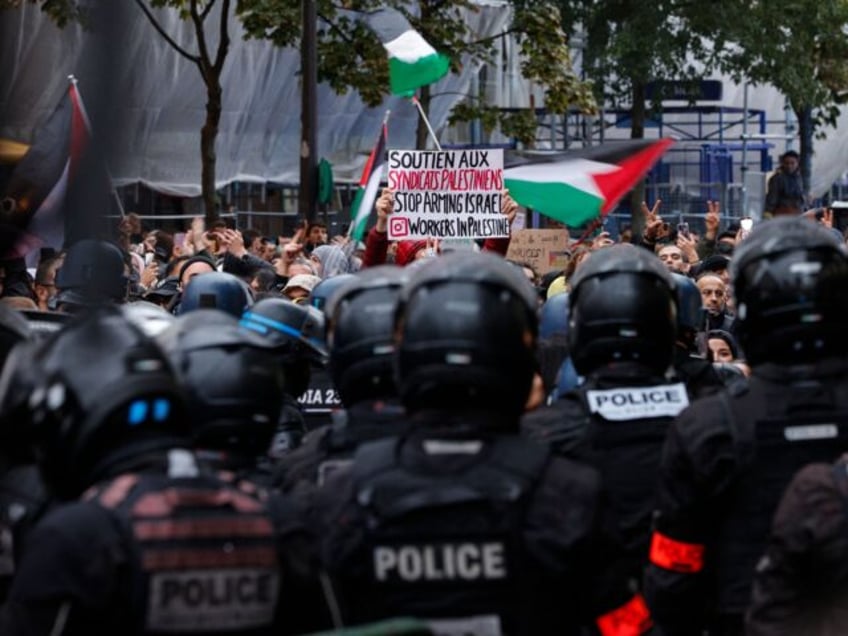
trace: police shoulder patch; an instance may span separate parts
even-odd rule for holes
[[[675,417],[690,404],[684,383],[671,384],[646,387],[625,387],[603,390],[590,390],[585,393],[590,412],[612,421],[623,421],[662,417]]]

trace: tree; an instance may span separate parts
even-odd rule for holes
[[[658,0],[654,3],[635,0],[558,0],[564,25],[575,25],[582,31],[584,42],[584,70],[596,87],[596,97],[599,102],[631,106],[631,138],[643,138],[648,111],[646,89],[649,82],[668,80],[696,81],[709,75],[714,64],[714,50],[722,46],[723,38],[721,27],[723,16],[714,3],[694,2],[687,0]],[[631,200],[634,228],[639,231],[644,221],[639,208],[645,193],[641,187],[634,190]]]
[[[40,4],[42,9],[60,28],[71,22],[77,22],[84,21],[85,11],[78,3],[73,0],[27,0],[33,4]],[[21,6],[26,0],[0,0],[0,9],[17,8]]]
[[[201,130],[201,190],[208,224],[217,217],[216,192],[216,156],[215,147],[222,109],[222,93],[221,76],[230,45],[228,26],[231,4],[231,0],[192,0],[151,0],[152,7],[166,7],[177,10],[182,20],[190,20],[193,26],[198,52],[190,52],[168,34],[158,21],[144,0],[135,0],[137,4],[162,38],[180,55],[197,66],[206,88],[206,117]],[[217,48],[213,53],[210,38],[206,31],[206,20],[217,3],[220,7]]]
[[[316,0],[320,23],[318,29],[319,79],[328,83],[336,92],[343,94],[352,89],[357,91],[368,106],[378,106],[388,93],[388,65],[385,51],[375,36],[358,18],[358,12],[388,5],[398,9],[434,48],[450,56],[452,72],[460,72],[464,58],[477,62],[492,61],[497,36],[482,38],[472,32],[463,18],[463,11],[478,10],[471,0],[392,0],[385,2],[362,0],[348,2],[344,10],[330,0]],[[522,69],[526,78],[546,87],[546,108],[551,112],[562,113],[575,106],[591,112],[595,109],[591,86],[580,80],[572,68],[566,38],[560,27],[558,11],[551,2],[513,1],[513,20],[508,32],[518,40],[523,56]],[[237,10],[250,37],[268,39],[280,46],[296,46],[302,36],[298,19],[300,2],[296,0],[238,0]],[[505,113],[472,95],[453,109],[451,123],[480,119],[488,131],[500,125],[504,133],[528,142],[535,138],[536,125],[534,112]],[[432,96],[431,87],[423,87],[417,95],[426,113]],[[426,127],[419,121],[416,146],[423,147],[427,136]]]
[[[739,82],[746,78],[756,84],[770,83],[783,93],[798,118],[802,175],[805,187],[809,191],[814,136],[824,134],[823,128],[834,125],[839,112],[839,106],[848,98],[848,65],[844,62],[848,56],[848,1],[791,0],[747,1],[727,2],[728,38],[734,43],[721,54],[721,64]]]

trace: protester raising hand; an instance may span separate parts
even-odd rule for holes
[[[646,220],[646,224],[643,233],[643,242],[652,245],[669,234],[669,225],[660,217],[659,212],[662,203],[661,199],[657,199],[653,207],[649,209],[645,202],[642,203],[641,208],[643,214]]]
[[[377,200],[375,205],[377,213],[376,230],[379,232],[387,232],[388,226],[388,217],[391,213],[393,208],[393,191],[389,188],[384,188],[380,196]]]
[[[676,242],[677,247],[680,249],[686,260],[691,266],[700,260],[697,250],[697,241],[690,235],[678,232]]]
[[[515,218],[520,206],[509,194],[509,189],[504,189],[502,196],[501,209],[503,214],[507,216],[507,217],[511,225]]]

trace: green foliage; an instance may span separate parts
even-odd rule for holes
[[[848,0],[775,0],[750,2],[738,1],[726,2],[728,11],[734,18],[727,24],[728,38],[735,43],[721,58],[723,67],[738,80],[746,77],[755,83],[771,83],[786,96],[797,114],[806,108],[813,108],[816,127],[834,123],[839,111],[838,104],[844,103],[848,90],[848,66],[845,62],[848,57]]]
[[[558,0],[565,25],[574,25],[581,31],[584,43],[584,70],[595,83],[598,100],[610,100],[614,105],[631,103],[634,87],[643,86],[650,81],[673,80],[695,81],[709,75],[714,64],[714,51],[721,49],[723,41],[721,13],[714,2],[692,2],[688,0],[658,0],[651,2],[636,0]],[[692,64],[695,59],[703,66]]]
[[[79,3],[74,0],[0,0],[0,9],[15,8],[19,7],[27,1],[33,4],[40,4],[42,12],[43,10],[61,29],[71,22],[86,23],[86,11]]]
[[[379,41],[357,18],[356,12],[390,5],[404,14],[416,30],[437,49],[450,57],[452,71],[460,72],[463,58],[478,62],[493,62],[497,37],[480,38],[463,19],[463,11],[477,11],[477,7],[469,0],[392,0],[385,2],[358,0],[347,2],[344,9],[327,0],[317,0],[319,19],[318,40],[319,78],[341,94],[354,89],[368,106],[377,106],[388,93],[388,67],[386,53]],[[575,75],[558,11],[552,2],[514,2],[514,16],[508,32],[516,36],[523,55],[522,70],[525,78],[545,87],[545,105],[550,112],[561,113],[576,107],[588,112],[596,111],[592,87]],[[280,46],[300,46],[300,0],[238,0],[237,11],[250,37],[268,39]],[[506,113],[471,96],[455,107],[450,118],[451,124],[480,118],[485,130],[491,131],[500,126],[505,134],[516,134],[523,142],[535,138],[535,117],[531,111]]]

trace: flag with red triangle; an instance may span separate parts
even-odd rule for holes
[[[380,182],[383,177],[387,160],[386,156],[387,126],[388,112],[381,128],[381,132],[364,168],[360,180],[358,189],[351,207],[352,222],[348,234],[356,241],[360,241],[364,238],[368,220],[377,198]]]
[[[573,227],[582,225],[610,212],[618,203],[651,169],[674,142],[670,139],[665,138],[656,140],[638,140],[604,144],[571,153],[523,158],[509,165],[504,172],[505,187],[519,204]]]
[[[90,139],[90,124],[75,81],[72,79],[67,90],[50,116],[36,132],[31,146],[12,172],[0,203],[0,256],[8,258],[20,257],[39,247],[47,246],[60,250],[64,242],[65,224],[64,204],[69,183],[75,178],[85,149]]]

